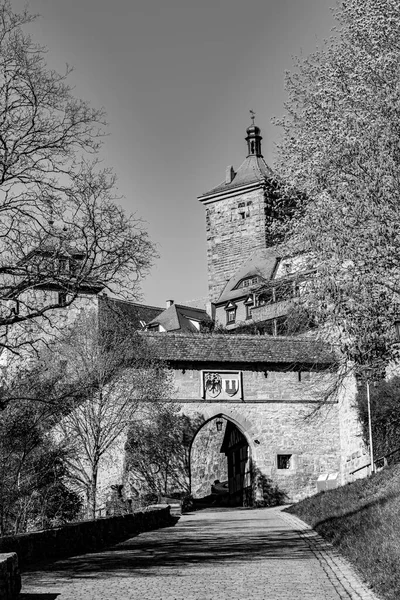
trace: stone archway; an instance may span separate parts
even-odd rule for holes
[[[251,458],[251,448],[246,435],[232,418],[222,412],[210,417],[199,427],[192,440],[189,448],[190,486],[193,499],[199,503],[227,506],[251,506],[253,502],[253,488]]]

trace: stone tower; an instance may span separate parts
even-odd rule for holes
[[[232,166],[227,167],[225,181],[198,198],[206,208],[206,223],[209,299],[214,302],[218,299],[225,285],[242,264],[257,250],[263,249],[267,247],[266,226],[266,208],[271,187],[272,171],[266,163],[262,155],[261,141],[262,139],[260,129],[255,125],[253,116],[253,123],[246,129],[247,156],[236,173]]]

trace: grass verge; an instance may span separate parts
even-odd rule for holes
[[[388,600],[400,600],[400,464],[383,470],[367,479],[360,480],[336,489],[318,494],[289,507],[286,511],[296,515],[315,529],[318,533],[335,546],[358,570],[364,578],[380,596]]]

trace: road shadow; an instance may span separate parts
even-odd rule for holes
[[[251,511],[247,511],[238,516],[230,518],[226,513],[220,522],[215,518],[203,518],[197,511],[195,519],[182,519],[177,527],[173,529],[152,531],[124,541],[104,550],[62,560],[49,564],[29,568],[24,571],[24,580],[30,584],[45,586],[57,585],[57,581],[72,577],[76,579],[106,579],[113,576],[123,577],[128,576],[144,577],[161,575],[167,577],[176,573],[176,569],[202,564],[222,567],[226,564],[260,561],[265,559],[280,560],[310,560],[310,551],[308,545],[295,531],[284,527],[267,530],[265,525],[253,518]]]

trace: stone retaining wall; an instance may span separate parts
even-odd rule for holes
[[[175,522],[170,516],[170,507],[166,506],[116,517],[104,518],[93,521],[85,521],[47,530],[25,534],[0,538],[0,553],[16,552],[21,569],[34,562],[69,556],[94,550],[108,544],[125,539],[134,534],[170,525]],[[0,580],[0,591],[2,583]]]
[[[14,600],[17,598],[21,588],[21,578],[18,566],[18,559],[16,553],[9,553],[5,554],[0,554],[0,600]]]

